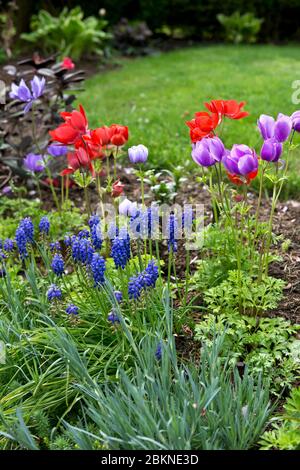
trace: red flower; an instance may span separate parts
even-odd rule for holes
[[[46,178],[43,182],[48,185],[51,185],[51,182],[54,187],[60,187],[61,185],[61,180],[60,182],[59,178]],[[67,187],[70,188],[77,185],[76,184],[73,180],[70,179],[66,180],[65,178],[64,183],[64,187],[67,188]]]
[[[75,64],[73,63],[72,59],[68,57],[64,57],[63,61],[62,62],[62,67],[66,69],[71,70],[75,68]]]
[[[97,133],[93,130],[88,134],[82,136],[82,141],[78,141],[77,148],[84,146],[92,160],[95,159],[99,158],[101,159],[105,157],[105,153],[103,151],[102,142]]]
[[[128,140],[128,128],[129,127],[116,124],[112,124],[110,127],[111,135],[110,139],[110,143],[116,146],[121,146],[125,144]]]
[[[239,103],[234,100],[213,100],[209,103],[205,103],[206,108],[210,111],[219,115],[220,117],[225,116],[231,119],[240,119],[245,117],[249,115],[249,113],[245,111],[242,111],[243,106],[247,103],[243,101]]]
[[[123,184],[118,180],[117,181],[113,183],[112,187],[112,191],[111,193],[112,197],[119,197],[123,192],[125,185]]]
[[[194,143],[200,140],[205,137],[212,137],[214,129],[216,128],[219,123],[220,119],[219,120],[219,115],[214,113],[210,114],[207,112],[199,112],[195,114],[195,118],[190,121],[185,122],[190,129],[190,137],[192,142]]]
[[[68,167],[61,172],[61,176],[74,173],[76,171],[81,168],[88,168],[92,174],[93,176],[94,174],[94,169],[92,165],[90,157],[86,150],[82,147],[81,147],[72,152],[67,153]]]
[[[99,140],[99,142],[102,146],[106,146],[107,145],[111,142],[111,138],[113,133],[113,129],[109,127],[106,126],[102,126],[104,127],[97,128],[93,131],[92,131],[97,139]],[[128,128],[127,130],[127,140],[128,138]]]
[[[236,185],[240,186],[244,184],[245,184],[249,185],[253,179],[255,179],[258,173],[258,170],[256,170],[246,175],[243,179],[243,177],[239,175],[231,174],[227,172],[227,175],[231,182],[235,184]]]
[[[88,132],[88,124],[84,109],[80,104],[79,111],[73,110],[71,113],[67,112],[62,112],[61,115],[65,122],[55,129],[56,130],[48,131],[53,141],[57,141],[66,145],[70,145],[75,144]]]

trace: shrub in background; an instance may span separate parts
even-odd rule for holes
[[[53,16],[45,10],[41,10],[38,14],[33,16],[31,20],[31,32],[22,34],[21,38],[41,48],[48,53],[53,53],[59,51],[62,56],[70,56],[76,60],[84,56],[96,54],[103,55],[103,47],[105,40],[109,39],[109,34],[103,30],[107,25],[107,21],[100,17],[90,17],[84,18],[83,10],[79,6],[69,10],[65,7],[58,16]]]
[[[218,14],[217,18],[223,27],[225,31],[225,40],[228,42],[232,42],[236,44],[243,43],[254,43],[257,41],[257,37],[260,30],[263,19],[256,18],[253,13],[246,13],[242,15],[237,11],[232,14],[233,15],[227,16],[223,14]]]

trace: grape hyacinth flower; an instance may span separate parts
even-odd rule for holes
[[[123,296],[121,291],[114,291],[114,296],[117,302],[117,303],[121,303],[123,299]]]
[[[39,225],[39,229],[40,233],[44,233],[44,234],[48,235],[50,230],[50,224],[49,220],[47,216],[43,216],[40,220]]]
[[[24,113],[27,113],[31,109],[33,102],[39,98],[43,94],[46,82],[44,77],[40,78],[36,75],[30,82],[31,91],[22,78],[18,86],[13,82],[11,86],[11,91],[9,95],[11,99],[16,99],[25,103],[27,103],[24,108]]]
[[[88,230],[87,229],[83,229],[79,231],[77,236],[78,236],[79,239],[88,238],[89,238],[90,234]]]
[[[67,246],[65,247],[70,247],[72,243],[72,236],[70,235],[66,235],[64,238],[64,244]]]
[[[49,247],[52,254],[53,253],[60,252],[61,250],[61,246],[59,241],[57,241],[49,243]]]
[[[26,236],[27,242],[32,243],[33,243],[34,239],[34,226],[30,217],[27,217],[22,220],[21,221],[19,225],[24,231]]]
[[[13,240],[9,238],[8,237],[5,241],[4,239],[3,246],[3,250],[7,252],[12,252],[14,249],[14,240]]]
[[[141,164],[146,162],[148,157],[148,148],[142,144],[140,144],[136,146],[132,146],[132,147],[128,149],[128,154],[130,162],[134,164]]]
[[[63,259],[61,255],[56,253],[53,257],[52,264],[51,262],[51,267],[53,271],[56,275],[60,277],[64,272],[64,263]]]
[[[94,225],[98,225],[100,222],[100,218],[97,214],[93,214],[89,219],[88,224],[91,230]]]
[[[159,342],[156,349],[155,353],[155,357],[158,361],[161,360],[162,356],[162,341],[159,341]]]
[[[109,314],[107,318],[107,320],[113,324],[118,323],[120,323],[120,319],[119,318],[115,312],[114,309],[109,313]]]
[[[72,254],[73,260],[76,262],[80,262],[83,264],[88,264],[91,262],[94,252],[94,250],[89,239],[85,238],[81,238],[75,237],[72,240],[72,246],[71,244]]]
[[[76,305],[72,304],[69,304],[66,309],[66,313],[69,315],[75,316],[78,315],[79,311],[79,309]]]
[[[92,259],[90,265],[91,272],[94,280],[94,287],[98,287],[104,284],[105,280],[104,275],[106,268],[105,261],[103,257],[99,254],[98,253],[94,253],[92,257]]]
[[[91,241],[93,246],[95,250],[101,250],[103,242],[102,238],[101,227],[100,223],[96,224],[94,224],[91,228]]]
[[[130,258],[130,238],[127,229],[124,227],[120,229],[118,236],[114,238],[112,242],[111,255],[117,268],[120,267],[124,269],[126,265]]]
[[[263,139],[266,140],[273,138],[278,142],[285,142],[288,138],[292,129],[292,120],[289,116],[279,113],[276,122],[273,117],[266,115],[262,114],[259,119],[257,123],[260,132]]]
[[[53,301],[54,300],[60,300],[62,297],[62,293],[59,287],[55,284],[51,284],[47,292],[47,298],[49,302]]]
[[[148,264],[145,270],[141,272],[137,275],[131,277],[128,284],[128,290],[129,298],[136,300],[142,295],[142,291],[155,286],[156,282],[158,278],[158,268],[153,259]]]
[[[168,237],[168,252],[177,252],[178,247],[177,243],[178,237],[178,223],[177,218],[174,214],[170,214],[169,218],[168,229],[169,230]]]
[[[200,141],[196,142],[193,146],[192,152],[191,154],[194,161],[199,165],[206,167],[212,166],[221,161],[225,153],[225,148],[223,143],[220,138],[216,137],[211,138],[204,138]]]
[[[19,252],[21,259],[23,259],[27,257],[28,256],[27,245],[27,237],[24,229],[19,224],[19,226],[16,231],[15,237],[17,248]]]

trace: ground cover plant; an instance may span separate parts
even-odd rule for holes
[[[296,447],[297,399],[296,387],[300,366],[299,327],[275,314],[285,296],[285,281],[272,273],[273,264],[280,263],[289,242],[273,232],[276,213],[297,147],[296,141],[300,128],[300,110],[286,115],[282,104],[274,115],[257,114],[256,144],[241,139],[225,145],[227,131],[247,119],[252,108],[246,102],[233,99],[213,99],[207,101],[182,123],[195,175],[196,195],[185,201],[180,193],[188,177],[179,165],[171,171],[162,167],[158,175],[151,167],[153,147],[133,140],[127,122],[93,124],[83,105],[61,112],[61,118],[49,131],[49,138],[36,154],[25,155],[22,164],[30,176],[37,199],[21,207],[24,188],[9,182],[1,210],[5,221],[1,224],[0,263],[0,446],[4,449],[226,449],[283,448],[281,433]],[[10,96],[27,114],[48,83],[34,76],[30,89],[22,83],[11,84]],[[292,398],[285,405],[294,422],[269,432],[270,421],[278,415],[278,405],[290,393]],[[264,204],[265,187],[271,188],[272,198],[266,210]],[[42,196],[46,193],[54,200],[43,207]],[[40,189],[44,177],[51,181],[50,188]],[[126,183],[127,173],[134,189],[131,193]],[[198,194],[206,193],[205,206]],[[75,206],[73,196],[80,200],[80,207]],[[32,117],[34,136],[36,117],[33,112]]]

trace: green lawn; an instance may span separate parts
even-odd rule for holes
[[[79,101],[86,107],[91,127],[115,122],[129,125],[130,135],[129,145],[143,143],[150,148],[150,163],[154,166],[164,166],[186,162],[190,162],[190,148],[188,130],[184,122],[193,116],[194,112],[203,109],[202,102],[215,98],[247,100],[246,108],[252,115],[241,121],[227,121],[223,133],[225,144],[229,147],[234,143],[243,143],[255,146],[258,152],[262,141],[256,129],[256,120],[261,113],[276,115],[279,111],[288,114],[297,109],[297,105],[292,104],[291,97],[293,92],[292,83],[300,77],[300,48],[293,46],[223,46],[219,46],[190,48],[134,60],[124,60],[121,68],[97,75],[87,80],[86,89],[80,96]],[[293,162],[293,177],[289,184],[290,192],[295,193],[300,183],[300,166]]]

